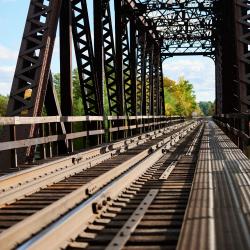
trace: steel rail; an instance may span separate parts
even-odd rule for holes
[[[199,143],[193,135],[200,134],[197,128],[189,137],[179,142],[172,154],[166,155],[160,158],[157,162],[120,194],[118,198],[112,202],[92,221],[84,228],[78,231],[78,235],[71,238],[68,242],[67,247],[60,245],[65,249],[86,249],[98,246],[98,249],[110,249],[114,250],[138,248],[139,249],[159,249],[159,238],[164,239],[166,234],[171,235],[169,240],[173,242],[168,242],[173,249],[174,240],[173,233],[178,236],[178,231],[175,224],[176,216],[178,217],[177,221],[179,221],[180,216],[179,212],[170,211],[158,210],[159,208],[150,208],[151,204],[154,207],[160,202],[160,207],[164,204],[167,208],[166,201],[171,207],[173,196],[171,195],[178,186],[183,185],[183,189],[179,187],[185,195],[187,190],[191,191],[192,173],[190,177],[190,171],[195,170],[196,160],[194,159],[190,161],[198,153],[194,152],[191,158],[184,152],[188,150],[189,138],[192,137],[192,145],[195,141],[196,145],[195,148],[198,149]],[[167,169],[172,168],[171,159],[176,163],[174,168],[170,170],[176,172],[161,179],[161,177]],[[169,224],[173,224],[173,231],[167,226],[163,230],[162,226],[158,227],[159,233],[161,233],[157,241],[157,224]],[[181,199],[183,203],[182,194],[176,197],[176,205]],[[161,247],[166,246],[166,241],[162,240]],[[152,224],[154,229],[149,229],[147,225]],[[137,238],[132,246],[132,237]],[[161,213],[163,217],[158,222],[156,217],[160,218]],[[164,217],[166,213],[168,213],[168,219],[164,219]],[[151,214],[153,211],[155,209],[155,216]],[[168,193],[167,185],[169,185],[170,190]],[[144,245],[143,242],[143,231],[144,233]],[[189,184],[185,184],[187,180]],[[186,201],[189,198],[185,197]],[[152,244],[154,241],[154,248]],[[156,226],[154,223],[155,218]],[[128,242],[129,244],[125,247]]]
[[[162,157],[164,147],[170,148],[171,146],[167,142],[171,141],[171,137],[165,139],[163,143],[159,141],[157,149],[153,150],[154,152],[150,154],[149,151],[146,156],[142,154],[135,157],[129,164],[122,164],[124,168],[117,171],[110,171],[109,175],[107,175],[105,179],[102,176],[99,180],[108,185],[101,189],[101,184],[97,181],[85,187],[80,192],[80,189],[76,191],[83,194],[84,190],[88,192],[92,190],[93,184],[97,191],[96,183],[99,183],[99,191],[96,193],[89,199],[76,207],[68,213],[34,237],[22,245],[19,249],[37,249],[56,248],[63,247],[63,245],[58,245],[58,235],[61,235],[62,241],[75,234],[83,227],[88,225],[89,221],[96,216],[96,209],[92,209],[95,203],[97,208],[102,207],[99,205],[107,204],[108,201],[116,198],[120,193],[123,190],[131,184],[135,180],[141,176],[145,171]],[[199,123],[195,122],[184,128],[173,137],[172,145],[173,145],[181,138],[187,134],[187,132],[196,127]],[[15,233],[15,239],[19,235],[18,230],[22,231],[20,227],[14,233],[12,230],[12,235],[7,236],[12,238]],[[63,203],[69,202],[70,197],[68,196]],[[26,230],[30,227],[26,223]],[[33,221],[30,226],[34,225],[34,221]],[[5,242],[9,242],[6,238]],[[113,180],[110,184],[110,180]],[[1,244],[1,237],[0,242]]]
[[[122,228],[118,231],[110,242],[106,247],[105,250],[116,250],[123,249],[128,242],[132,235],[136,230],[136,229],[143,220],[146,215],[146,212],[149,211],[151,203],[153,203],[161,189],[162,184],[157,186],[161,187],[158,189],[156,185],[151,187],[155,189],[150,189],[142,202],[138,204],[138,206],[135,210],[133,214],[129,217]],[[159,180],[167,181],[172,173],[182,161],[182,158],[187,155],[183,152],[174,159],[167,167],[164,172],[160,175]],[[197,137],[201,138],[201,133],[203,130],[203,126],[200,126],[200,128],[193,139],[191,145],[195,145],[196,148],[198,144]],[[152,171],[152,177],[161,166],[166,162],[162,163],[164,157],[163,157],[160,164],[154,164],[158,166]],[[136,183],[138,188],[146,183],[141,184],[138,180],[133,186],[132,189],[135,188]],[[148,180],[152,179],[151,176]],[[152,235],[148,235],[149,238]],[[156,177],[158,175],[155,175],[155,179]],[[169,157],[167,161],[169,161]],[[194,153],[194,151],[191,152]]]
[[[186,155],[191,156],[195,148],[195,146],[201,135],[203,130],[203,127],[201,127],[198,132],[189,148],[186,154]]]
[[[93,201],[98,204],[109,197],[113,198],[115,194],[117,196],[122,185],[124,188],[130,181],[139,176],[142,171],[147,169],[151,162],[157,161],[162,155],[163,144],[166,144],[166,147],[170,147],[170,143],[176,143],[177,139],[187,134],[187,131],[197,126],[198,122],[193,122],[190,124],[180,130],[182,131],[177,132],[175,136],[169,136],[158,142],[152,147],[148,148],[138,155],[137,155],[104,174],[96,178],[91,182],[84,185],[66,196],[27,218],[3,232],[0,236],[0,244],[2,249],[9,249],[15,247],[26,239],[30,238],[33,235],[68,211],[73,208],[78,204],[84,204],[84,214],[92,215],[94,211],[91,212]],[[99,191],[104,189],[107,196],[107,187],[109,191],[108,197],[104,196],[104,191]],[[65,237],[73,228],[73,227],[67,232],[65,230]],[[122,175],[129,176],[129,178],[121,178]],[[92,202],[89,202],[89,196],[92,201]],[[108,184],[113,180],[113,184]],[[112,191],[108,188],[112,186]],[[75,208],[70,213],[78,209]],[[82,224],[82,219],[78,221]],[[116,182],[115,188],[113,187]],[[91,193],[93,196],[88,195]]]
[[[113,143],[108,144],[80,153],[74,155],[61,158],[57,160],[21,171],[0,178],[0,184],[1,188],[0,193],[0,207],[2,207],[13,202],[42,188],[46,187],[63,179],[90,168],[122,152],[124,152],[150,140],[158,137],[165,133],[167,133],[179,128],[188,124],[190,122],[184,122],[184,123],[168,127],[150,132],[137,136]]]

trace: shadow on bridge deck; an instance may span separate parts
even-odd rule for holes
[[[206,125],[202,140],[199,158],[197,165],[196,173],[191,194],[182,229],[178,246],[178,250],[187,249],[250,249],[250,197],[250,161],[220,129],[216,126],[214,122],[209,121]]]

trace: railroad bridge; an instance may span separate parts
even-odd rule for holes
[[[6,117],[0,118],[2,132],[0,146],[0,249],[128,249],[132,250],[175,249],[183,250],[192,249],[250,249],[250,172],[249,151],[250,39],[249,22],[250,0],[30,0],[30,3],[10,94]],[[166,117],[165,112],[162,62],[171,56],[200,55],[209,57],[214,61],[216,76],[216,110],[213,118]],[[72,57],[76,59],[80,85],[79,93],[84,108],[82,116],[73,116]],[[53,76],[50,69],[56,35],[60,39],[60,78],[59,97],[53,82]]]

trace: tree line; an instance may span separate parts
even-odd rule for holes
[[[164,84],[165,104],[166,115],[178,115],[188,117],[190,117],[195,114],[197,115],[201,115],[202,113],[196,101],[196,97],[194,93],[193,86],[193,85],[186,80],[181,76],[177,82],[168,78],[169,77],[164,77],[164,81],[163,79]]]
[[[177,82],[167,77],[164,77],[164,85],[165,103],[166,115],[180,115],[184,116],[189,117],[193,115],[200,116],[202,115],[209,116],[213,115],[214,111],[214,102],[201,102],[197,103],[192,84],[183,77],[180,77]],[[84,111],[82,102],[80,85],[79,80],[77,69],[74,69],[72,73],[73,89],[73,115],[84,115]],[[0,116],[5,116],[8,100],[8,96],[0,95]],[[60,74],[54,74],[54,85],[60,101]],[[106,93],[104,93],[105,98],[104,102],[105,108],[105,113],[109,114],[108,113],[108,102]]]

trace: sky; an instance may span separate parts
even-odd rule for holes
[[[9,94],[11,86],[19,49],[23,32],[29,4],[30,0],[0,0],[0,94],[6,95]],[[178,80],[179,76],[183,76],[193,84],[197,101],[214,101],[215,97],[215,87],[214,64],[212,60],[206,57],[196,56],[189,56],[185,57],[175,57],[165,60],[163,67],[164,75],[165,75],[174,80]],[[58,38],[56,42],[52,62],[52,72],[55,73],[59,71],[59,49]],[[89,3],[93,1],[88,0]],[[89,13],[90,17],[91,13]]]

